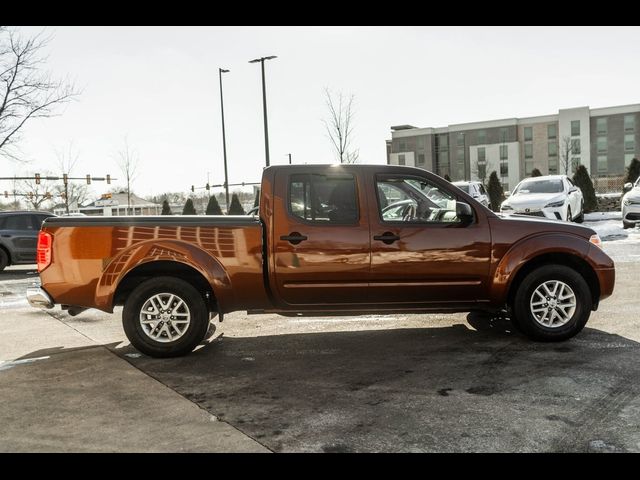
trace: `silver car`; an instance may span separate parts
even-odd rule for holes
[[[621,206],[623,226],[626,229],[631,228],[640,223],[640,176],[633,184],[629,183],[625,184],[624,189],[626,192],[622,198]]]
[[[484,186],[481,182],[477,181],[457,181],[451,183],[456,186],[462,190],[487,207],[489,206],[489,199],[488,195]]]

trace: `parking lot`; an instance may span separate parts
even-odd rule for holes
[[[37,277],[32,267],[10,267],[0,275],[1,331],[0,344],[0,451],[99,451],[414,452],[504,451],[523,452],[603,452],[640,451],[640,306],[638,302],[639,229],[622,238],[613,236],[603,244],[617,264],[615,295],[603,302],[580,335],[565,343],[535,343],[512,331],[508,322],[470,314],[292,318],[269,315],[248,316],[238,311],[216,324],[208,343],[187,357],[162,360],[142,356],[128,344],[121,327],[119,311],[112,315],[90,310],[72,318],[58,309],[46,312],[28,307],[23,292]]]

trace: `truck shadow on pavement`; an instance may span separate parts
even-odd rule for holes
[[[440,328],[414,328],[239,337],[219,336],[185,358],[159,359],[133,355],[131,346],[113,351],[135,366],[274,451],[326,452],[503,451],[640,451],[640,398],[639,343],[589,327],[572,340],[560,343],[535,343],[513,332],[508,321],[495,319],[490,321],[470,314],[469,321],[477,330],[460,323]]]

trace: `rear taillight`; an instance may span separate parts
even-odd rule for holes
[[[37,262],[38,272],[41,272],[49,266],[51,262],[52,256],[52,245],[53,239],[52,235],[48,233],[41,230],[38,235],[37,250]]]

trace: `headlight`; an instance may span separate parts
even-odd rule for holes
[[[501,205],[501,210],[513,210],[513,209],[510,205],[506,204],[502,204],[504,205]]]
[[[558,201],[547,204],[544,208],[555,208],[564,206],[565,200],[560,200],[562,201]]]
[[[597,234],[590,236],[589,242],[601,248],[602,248],[602,243],[600,238],[598,234]]]

